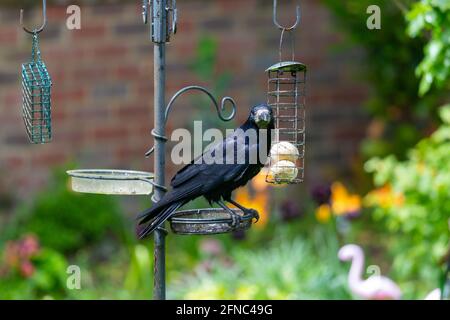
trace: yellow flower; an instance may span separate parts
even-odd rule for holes
[[[332,210],[335,216],[340,216],[360,211],[361,207],[361,196],[354,194],[350,194],[343,184],[339,182],[332,183],[331,190],[332,194],[331,199]]]
[[[344,198],[348,196],[348,192],[344,185],[340,182],[334,182],[331,186],[332,198],[338,199],[340,198]]]
[[[342,208],[340,211],[333,211],[335,215],[344,215],[352,213],[359,212],[361,209],[361,197],[358,195],[351,195],[345,199],[341,204]]]
[[[335,215],[342,215],[346,213],[347,211],[347,200],[349,196],[347,189],[345,188],[343,184],[339,182],[336,182],[332,184],[331,189],[331,200],[332,210]]]
[[[402,206],[404,202],[404,197],[402,194],[394,192],[389,184],[388,184],[380,188],[374,190],[368,193],[365,198],[365,203],[369,206],[378,206],[384,209],[389,208],[393,206]]]
[[[265,190],[269,187],[269,185],[266,181],[266,173],[262,171],[251,180],[251,184],[253,188],[256,192],[261,192]]]
[[[244,187],[237,190],[235,199],[237,203],[238,203],[245,207],[253,209],[258,211],[260,217],[259,221],[255,225],[256,228],[261,228],[265,227],[269,219],[269,194],[268,185],[265,181],[265,176],[262,174],[258,174],[251,182],[251,187],[255,190],[255,194],[253,197],[250,193],[248,188]]]
[[[316,209],[315,215],[317,220],[322,223],[327,223],[329,220],[331,216],[331,209],[329,205],[327,204],[323,204]]]

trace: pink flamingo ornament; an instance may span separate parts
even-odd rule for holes
[[[354,295],[360,298],[370,300],[400,300],[402,294],[400,288],[389,278],[379,275],[374,274],[364,281],[362,278],[364,263],[364,254],[362,248],[354,244],[348,244],[341,248],[338,253],[338,256],[341,261],[352,261],[351,267],[349,272],[348,281],[349,288]]]
[[[441,300],[441,290],[438,288],[435,289],[429,293],[427,295],[424,299],[425,300]]]

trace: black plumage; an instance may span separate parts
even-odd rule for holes
[[[138,215],[139,224],[149,223],[138,235],[141,239],[147,236],[160,226],[182,206],[194,199],[204,195],[210,204],[216,203],[229,212],[233,219],[233,223],[237,223],[239,218],[224,204],[222,200],[229,202],[246,212],[253,211],[242,206],[232,200],[232,191],[244,185],[259,173],[265,162],[271,146],[271,131],[274,127],[273,113],[270,107],[265,104],[260,104],[252,108],[249,116],[245,123],[219,143],[209,148],[199,157],[176,173],[171,182],[172,190],[165,194],[163,198],[150,208]],[[261,153],[259,148],[265,148]]]

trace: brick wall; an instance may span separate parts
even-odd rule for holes
[[[86,168],[119,168],[152,170],[152,160],[146,160],[142,155],[152,143],[150,135],[153,122],[153,67],[152,44],[148,39],[148,27],[142,25],[140,13],[140,0],[118,4],[82,5],[82,31],[68,31],[65,26],[66,15],[64,6],[49,6],[48,11],[49,26],[41,37],[42,55],[53,78],[53,107],[54,141],[47,145],[32,145],[28,143],[21,117],[21,103],[19,71],[20,64],[29,59],[31,38],[18,27],[18,9],[0,7],[0,186],[19,197],[38,191],[47,180],[49,168],[72,160]],[[354,77],[362,54],[356,49],[338,53],[332,48],[341,41],[328,11],[316,0],[302,0],[302,24],[296,35],[297,59],[307,64],[310,70],[308,89],[307,184],[315,183],[327,177],[331,173],[345,173],[358,150],[358,145],[365,132],[366,118],[362,106],[369,89]],[[271,0],[216,0],[212,1],[184,0],[178,1],[179,15],[179,31],[167,48],[167,94],[171,95],[183,86],[200,82],[189,67],[189,61],[193,59],[197,42],[204,34],[216,37],[220,46],[219,69],[232,73],[231,85],[226,94],[235,98],[239,107],[239,119],[244,119],[250,105],[266,100],[266,83],[265,68],[277,61],[279,33],[271,23]],[[169,129],[182,125],[193,106],[191,100],[185,99],[177,106],[169,125]],[[280,1],[279,20],[292,21],[294,15],[292,1]],[[40,8],[35,8],[27,18],[27,23],[39,20]]]

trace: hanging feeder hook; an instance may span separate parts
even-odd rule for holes
[[[38,34],[42,32],[46,26],[47,22],[46,4],[46,0],[43,0],[43,23],[39,29],[30,30],[25,27],[23,23],[23,14],[24,10],[22,8],[20,11],[20,24],[25,32],[29,33],[30,34]]]
[[[173,0],[172,3],[172,9],[171,7],[172,13],[172,25],[171,32],[174,34],[176,34],[177,30],[178,17],[178,13],[176,4],[176,0]]]
[[[149,4],[149,0],[143,0],[142,7],[142,13],[143,23],[146,24],[148,23],[148,12]]]
[[[167,122],[169,117],[170,112],[174,103],[177,99],[180,96],[186,92],[193,91],[197,91],[205,93],[209,97],[215,108],[218,116],[222,121],[230,121],[235,117],[237,108],[235,101],[230,97],[224,97],[221,101],[220,107],[215,97],[205,88],[200,86],[195,85],[191,85],[183,88],[174,94],[169,102],[166,107],[164,121]],[[154,128],[151,133],[154,138],[164,141],[168,140],[166,136],[158,134]],[[227,105],[228,102],[231,107],[231,113],[226,117],[223,113]],[[153,153],[156,148],[153,147],[145,153],[145,157],[149,157]]]
[[[285,27],[279,24],[277,20],[277,0],[274,0],[273,3],[273,22],[277,28],[278,27],[280,30],[284,30],[289,31],[295,29],[299,25],[300,21],[300,7],[301,6],[297,5],[296,10],[296,21],[293,25],[289,27]]]

